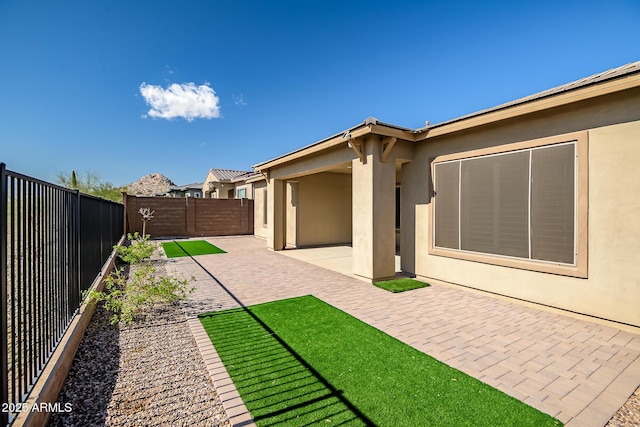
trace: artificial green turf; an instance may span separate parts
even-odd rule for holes
[[[165,252],[168,258],[213,254],[226,253],[225,251],[203,240],[191,240],[187,241],[181,241],[163,242],[162,245]]]
[[[385,281],[375,282],[374,285],[385,290],[395,293],[402,292],[410,290],[431,286],[427,283],[423,282],[413,279],[409,278],[401,278]]]
[[[258,426],[346,425],[415,426],[561,426],[561,422],[400,342],[394,338],[311,296],[291,299],[201,315],[200,319],[246,405]]]

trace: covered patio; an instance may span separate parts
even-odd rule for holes
[[[363,277],[353,273],[353,247],[345,245],[336,245],[334,246],[328,246],[307,248],[295,249],[287,249],[280,252],[283,255],[321,267],[344,275],[353,277],[360,280],[369,281]],[[402,276],[400,255],[395,255],[395,268],[396,276]]]
[[[350,272],[371,282],[393,278],[398,270],[396,266],[396,252],[402,245],[401,228],[402,220],[400,208],[403,204],[397,187],[401,184],[403,167],[412,161],[414,153],[413,130],[383,123],[371,117],[363,122],[341,133],[277,158],[253,166],[266,180],[266,197],[264,205],[267,248],[276,251],[291,248],[335,245],[352,247],[352,268]]]

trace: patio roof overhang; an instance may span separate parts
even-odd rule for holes
[[[364,121],[342,132],[333,135],[327,138],[265,162],[254,165],[253,168],[256,172],[263,172],[286,163],[301,159],[311,155],[317,154],[342,145],[346,148],[350,148],[350,142],[367,135],[375,135],[400,139],[412,142],[415,138],[414,134],[417,130],[402,127],[381,122],[371,116]]]

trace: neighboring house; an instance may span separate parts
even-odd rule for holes
[[[415,130],[380,122],[373,118],[313,144],[254,166],[265,178],[264,185],[256,186],[255,221],[261,225],[269,249],[306,246],[351,243],[353,248],[353,272],[373,281],[393,277],[398,232],[402,270],[425,280],[459,285],[640,327],[640,105],[640,61],[540,93],[470,115]]]
[[[202,197],[202,183],[194,183],[186,185],[180,186],[174,185],[169,187],[165,195],[167,197],[191,197],[198,198]]]
[[[222,199],[231,198],[246,198],[253,199],[253,186],[245,181],[256,173],[249,171],[242,171],[223,169],[210,169],[203,184],[201,184],[201,190],[205,198],[218,198]]]

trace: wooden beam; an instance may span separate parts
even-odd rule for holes
[[[352,140],[347,143],[348,147],[352,149],[356,154],[362,163],[364,163],[364,153],[362,143],[358,142],[355,141],[357,140]]]
[[[310,155],[319,153],[323,151],[343,144],[346,140],[342,137],[343,133],[318,143],[313,144],[262,164],[256,165],[254,166],[254,170],[258,171],[274,167],[282,164],[300,159]],[[352,140],[371,132],[370,126],[362,126],[364,127],[351,131],[349,134]]]
[[[377,124],[375,125],[369,125],[371,129],[371,133],[377,135],[385,137],[395,137],[399,139],[410,141],[415,141],[416,135],[414,132],[399,129],[387,126]]]
[[[397,137],[390,137],[382,141],[383,152],[381,158],[381,162],[386,162],[387,157],[397,141]]]

